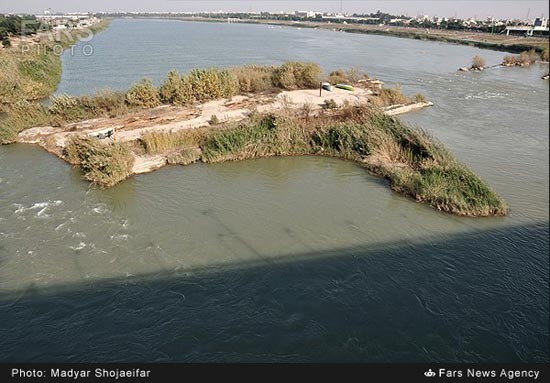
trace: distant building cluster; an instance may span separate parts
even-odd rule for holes
[[[91,13],[67,13],[65,14],[53,13],[51,9],[46,9],[42,15],[37,15],[36,19],[43,24],[50,26],[52,30],[81,29],[87,28],[98,23],[102,20]]]
[[[497,19],[493,17],[489,17],[485,19],[478,19],[474,17],[464,19],[460,19],[456,17],[445,17],[424,15],[420,15],[415,17],[402,16],[397,16],[383,13],[379,11],[374,14],[366,15],[335,13],[324,13],[312,11],[296,11],[293,13],[287,13],[281,15],[288,17],[295,17],[305,19],[315,19],[332,22],[377,24],[381,26],[385,25],[402,26],[444,27],[448,29],[458,29],[462,28],[471,29],[479,29],[496,28],[503,30],[508,26],[520,26],[533,27],[535,31],[548,32],[548,20],[545,18],[538,18],[529,20],[509,19]],[[274,16],[280,18],[281,14],[272,14]],[[260,16],[266,16],[265,12],[260,14]]]
[[[225,12],[220,10],[216,12],[144,12],[100,13],[98,15],[130,17],[140,16],[183,17],[224,18],[231,22],[242,20],[280,20],[300,22],[322,22],[348,24],[366,24],[382,26],[390,26],[411,27],[431,29],[466,30],[483,32],[502,33],[518,32],[530,36],[537,34],[548,34],[548,20],[543,17],[529,20],[511,19],[498,19],[491,17],[480,19],[475,17],[464,19],[460,19],[456,17],[447,17],[424,15],[412,17],[404,15],[393,15],[379,11],[369,14],[349,14],[341,12],[319,12],[308,10],[302,10],[287,12]]]
[[[424,15],[419,15],[412,17],[405,15],[393,15],[379,11],[369,14],[352,14],[340,12],[320,12],[309,10],[300,10],[288,12],[226,12],[222,11],[212,12],[155,12],[89,13],[69,13],[63,14],[55,13],[50,9],[46,9],[42,15],[35,17],[41,22],[48,25],[55,30],[65,29],[84,28],[99,22],[101,16],[110,16],[133,17],[137,16],[182,17],[193,17],[224,18],[233,21],[253,19],[320,22],[348,24],[365,24],[385,26],[413,27],[431,29],[468,30],[484,32],[501,33],[519,33],[529,36],[537,34],[548,35],[548,19],[542,17],[528,20],[512,19],[497,19],[493,17],[482,19],[475,17],[460,19],[456,17],[448,17]]]

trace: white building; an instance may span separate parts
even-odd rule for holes
[[[47,15],[37,16],[37,20],[44,24],[50,25],[54,30],[71,29],[77,28],[75,29],[85,28],[91,26],[100,22],[101,20],[93,16],[91,17],[86,14],[76,14],[54,15]]]
[[[316,12],[312,11],[295,11],[295,16],[307,18],[315,18],[316,16]]]
[[[539,27],[543,29],[547,28],[548,26],[548,19],[544,18],[537,18],[533,21],[533,25],[535,28]]]

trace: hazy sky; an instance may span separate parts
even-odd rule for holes
[[[344,12],[353,12],[370,13],[379,10],[394,14],[405,14],[412,16],[423,14],[442,16],[451,16],[456,15],[461,18],[473,17],[484,18],[490,16],[502,18],[516,18],[525,19],[528,13],[530,18],[542,16],[548,17],[548,0],[504,0],[496,1],[474,0],[434,0],[430,1],[398,0],[383,1],[377,0],[314,0],[304,1],[270,0],[214,0],[210,1],[184,0],[0,0],[0,12],[33,13],[41,13],[46,8],[52,8],[55,12],[140,11],[169,11],[174,12],[197,11],[271,11],[312,10],[332,12],[339,12],[341,4]]]

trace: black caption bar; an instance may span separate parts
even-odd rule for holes
[[[425,382],[429,383],[474,382],[482,383],[501,382],[513,383],[524,382],[550,382],[549,364],[147,364],[84,364],[10,364],[2,363],[0,367],[0,382],[48,382],[52,381],[93,382],[162,382],[181,381],[191,373],[200,373],[202,378],[214,376],[224,373],[238,372],[240,377],[247,374],[263,373],[270,369],[270,378],[285,377],[290,373],[300,370],[322,375],[324,379],[334,379],[341,382],[343,376],[361,376],[361,381],[390,382]],[[342,371],[348,374],[355,375],[342,375]]]

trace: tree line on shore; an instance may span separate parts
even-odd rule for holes
[[[6,15],[0,14],[0,39],[4,47],[8,47],[11,46],[11,42],[10,37],[18,35],[23,36],[33,35],[42,30],[48,30],[49,28],[38,21],[34,15],[14,16],[16,15]]]

